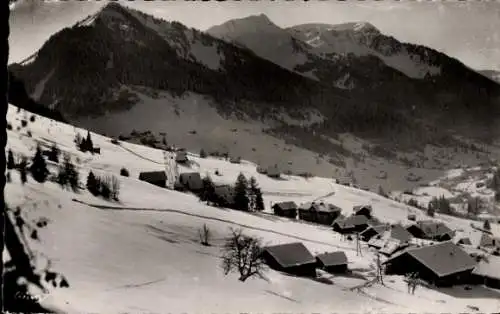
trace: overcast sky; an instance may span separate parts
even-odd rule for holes
[[[425,2],[405,1],[399,2],[388,0],[379,2],[373,1],[362,2],[356,1],[310,1],[306,2],[296,1],[227,1],[223,2],[159,1],[138,1],[130,2],[122,0],[122,4],[168,20],[176,20],[188,26],[203,30],[231,19],[264,13],[277,25],[283,27],[312,22],[335,24],[346,22],[366,21],[372,23],[384,33],[393,36],[402,41],[425,45],[457,58],[474,69],[493,69],[500,70],[500,1],[453,1]],[[69,1],[65,2],[33,0],[23,0],[11,12],[11,54],[8,62],[20,61],[38,50],[51,35],[85,17],[98,11],[105,1]]]

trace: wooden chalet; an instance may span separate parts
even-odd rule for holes
[[[280,271],[299,276],[316,277],[316,259],[303,244],[299,242],[270,246],[263,248],[262,257],[269,267],[275,270]]]
[[[454,235],[454,231],[447,227],[444,223],[430,220],[425,220],[414,223],[405,229],[416,238],[437,241],[441,242],[446,241],[453,239]]]
[[[341,251],[332,252],[320,254],[315,257],[317,262],[318,268],[322,269],[332,274],[337,273],[343,273],[347,272],[348,268],[348,261],[347,257],[345,253]]]
[[[285,202],[275,203],[272,207],[273,210],[275,215],[283,217],[287,217],[289,218],[296,219],[297,215],[297,208],[298,208],[296,203],[292,201],[289,201]]]
[[[196,172],[193,172],[189,173],[180,173],[178,179],[179,184],[185,189],[192,191],[198,191],[202,189],[203,189],[203,182],[200,173]]]
[[[237,157],[231,156],[229,162],[230,160],[230,163],[236,164],[240,164],[241,162],[241,157]]]
[[[312,202],[306,203],[300,205],[298,209],[299,219],[303,220],[324,225],[331,226],[334,221],[340,216],[342,209],[332,204],[328,204],[323,202],[315,203],[317,202]]]
[[[374,226],[370,226],[360,233],[360,239],[366,242],[367,242],[374,237],[383,235],[390,227],[387,225],[378,225]]]
[[[362,215],[352,215],[346,218],[340,218],[334,221],[333,225],[332,223],[333,230],[341,234],[352,234],[364,231],[365,229],[369,227],[369,220],[366,216]]]
[[[281,174],[281,172],[277,164],[275,164],[266,168],[266,173],[268,177],[275,178],[279,178]]]
[[[422,279],[436,286],[451,286],[457,284],[462,284],[470,282],[472,270],[476,267],[477,262],[458,246],[449,241],[433,245],[416,248],[407,249],[395,255],[382,263],[386,266],[386,273],[403,275],[411,273],[416,273]]]
[[[356,205],[358,206],[354,206],[353,209],[354,215],[363,215],[367,217],[367,218],[371,218],[373,210],[371,205]]]
[[[141,172],[139,175],[139,180],[144,181],[157,186],[162,187],[166,187],[167,176],[166,175],[165,171],[151,171],[149,172]]]

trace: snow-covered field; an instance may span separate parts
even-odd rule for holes
[[[233,183],[240,172],[248,176],[255,176],[264,193],[266,212],[258,214],[208,207],[194,196],[156,187],[137,179],[139,171],[163,170],[163,151],[129,143],[113,144],[105,137],[92,133],[93,144],[101,148],[101,155],[84,154],[76,150],[73,141],[76,130],[85,135],[86,131],[39,117],[17,132],[24,114],[11,106],[7,115],[14,131],[8,131],[8,148],[29,157],[33,156],[37,142],[48,145],[55,141],[62,151],[70,154],[80,173],[80,180],[84,183],[89,169],[97,173],[118,175],[122,167],[129,169],[130,177],[121,177],[120,203],[112,203],[93,196],[84,190],[77,193],[64,190],[54,183],[37,184],[30,176],[26,185],[21,185],[17,172],[11,172],[12,182],[7,184],[5,192],[9,207],[20,206],[26,219],[32,220],[42,216],[50,220],[48,226],[38,231],[42,242],[31,241],[29,246],[40,254],[38,264],[50,259],[54,270],[67,276],[70,288],[53,290],[42,298],[44,303],[72,313],[146,313],[183,312],[188,313],[225,312],[229,313],[246,311],[267,313],[288,311],[327,312],[433,312],[471,312],[470,306],[477,306],[482,313],[500,310],[500,292],[480,287],[467,292],[461,287],[436,290],[419,287],[414,295],[409,295],[401,276],[385,277],[386,286],[375,285],[358,292],[348,289],[364,282],[359,277],[329,276],[332,284],[289,276],[270,270],[266,274],[268,280],[252,279],[242,283],[233,275],[224,276],[220,266],[220,246],[229,229],[240,227],[248,234],[260,237],[267,244],[301,241],[313,253],[342,250],[347,254],[350,268],[360,275],[373,278],[376,257],[363,244],[362,255],[357,255],[355,243],[344,240],[328,228],[271,216],[269,207],[271,202],[290,200],[299,202],[323,199],[342,208],[345,214],[350,214],[353,205],[371,203],[377,217],[386,222],[404,222],[410,211],[423,218],[424,214],[405,205],[368,192],[334,184],[332,179],[285,176],[280,181],[256,173],[255,163],[232,164],[213,158],[201,159],[191,155],[193,169],[181,167],[180,172],[199,171],[202,175],[208,172],[215,181]],[[475,233],[467,220],[438,215],[437,219],[445,222],[452,228]],[[198,230],[206,223],[213,234],[212,247],[199,245]],[[500,226],[492,224],[494,232],[500,232]],[[219,170],[223,176],[214,176],[215,170]],[[32,137],[27,136],[27,130],[31,131]]]

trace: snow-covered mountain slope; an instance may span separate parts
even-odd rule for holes
[[[308,57],[307,53],[307,49],[304,44],[297,40],[285,30],[277,26],[264,14],[261,14],[231,21],[210,28],[207,33],[215,37],[244,46],[251,50],[261,57],[286,68],[292,70],[298,65],[305,63]],[[303,73],[315,79],[318,79],[310,73]]]
[[[493,312],[500,306],[498,292],[475,286],[468,297],[461,298],[454,290],[463,292],[463,287],[433,290],[420,286],[414,296],[409,294],[400,276],[385,277],[386,286],[376,285],[365,289],[360,293],[348,289],[364,282],[361,278],[337,276],[328,277],[333,284],[288,276],[271,270],[266,273],[267,281],[256,279],[240,282],[235,275],[224,276],[220,266],[220,244],[231,228],[240,227],[248,234],[261,237],[265,244],[301,242],[314,253],[343,250],[349,258],[349,267],[360,275],[373,278],[375,257],[363,244],[361,255],[356,254],[356,243],[343,240],[328,228],[270,216],[270,202],[289,200],[300,202],[324,198],[342,208],[344,214],[350,214],[353,205],[372,203],[376,217],[388,222],[404,221],[411,208],[372,193],[334,184],[331,179],[315,177],[308,179],[284,175],[282,180],[275,180],[257,173],[255,164],[245,161],[235,164],[212,158],[200,159],[194,153],[188,156],[193,162],[192,169],[181,167],[180,172],[193,171],[211,175],[218,182],[233,182],[240,171],[247,176],[255,176],[264,193],[266,211],[260,214],[208,207],[191,195],[159,188],[138,180],[139,171],[163,170],[163,151],[123,142],[116,145],[108,138],[92,133],[93,144],[102,148],[99,155],[84,154],[76,150],[73,141],[76,131],[84,135],[87,131],[38,116],[24,128],[17,129],[26,114],[10,105],[7,117],[14,129],[8,131],[8,147],[16,154],[32,155],[37,144],[45,146],[55,142],[63,153],[68,154],[76,165],[83,185],[88,172],[117,176],[122,166],[130,170],[130,177],[119,177],[121,186],[118,204],[94,197],[85,190],[74,193],[50,182],[38,184],[29,176],[26,185],[22,185],[16,171],[10,171],[11,182],[6,185],[5,193],[8,204],[13,208],[20,206],[24,217],[29,221],[44,216],[49,222],[47,227],[38,231],[41,242],[30,240],[30,246],[36,253],[38,266],[50,260],[53,268],[67,277],[70,287],[66,289],[50,289],[50,294],[41,296],[42,303],[66,312],[120,313],[178,311],[193,313],[218,312],[255,311],[269,313],[277,311],[363,312],[368,311],[467,311],[467,306],[476,306],[483,312]],[[437,220],[444,221],[453,229],[466,229],[473,233],[468,220],[438,215]],[[206,223],[213,235],[212,247],[199,245],[198,229]],[[500,226],[493,224],[493,230],[500,233]],[[55,172],[55,165],[49,163],[51,172]],[[423,212],[415,212],[419,218],[424,218]],[[217,168],[223,176],[213,175]]]
[[[410,78],[422,79],[428,76],[440,75],[441,67],[433,65],[426,59],[428,52],[424,51],[423,55],[410,51],[408,46],[400,43],[394,39],[385,36],[375,27],[372,24],[363,22],[336,25],[320,24],[308,24],[298,25],[288,29],[293,35],[310,45],[315,53],[326,54],[338,54],[342,55],[351,54],[358,56],[375,56],[380,59],[387,65],[403,73]]]

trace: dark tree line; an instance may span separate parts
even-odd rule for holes
[[[203,177],[203,186],[198,195],[201,201],[205,202],[209,205],[221,207],[226,207],[243,211],[260,211],[264,210],[264,202],[261,190],[258,185],[255,177],[251,177],[249,181],[247,179],[241,172],[238,176],[233,188],[234,190],[234,201],[231,203],[221,195],[216,194],[215,184],[209,176]]]

